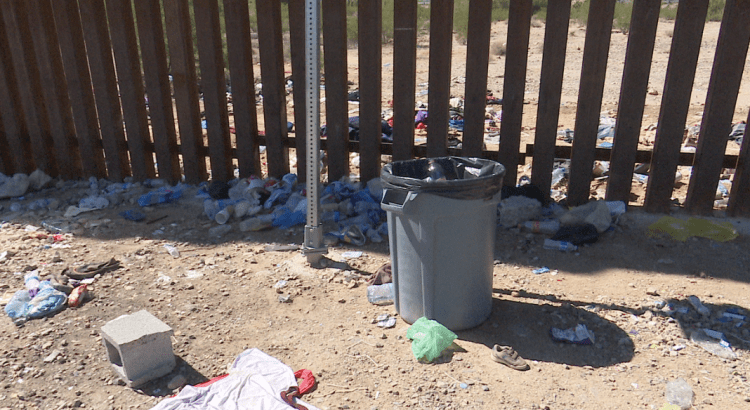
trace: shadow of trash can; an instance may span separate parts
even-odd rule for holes
[[[437,321],[453,331],[476,327],[488,318],[492,308],[493,256],[495,239],[497,211],[505,169],[500,163],[485,159],[458,157],[441,157],[394,162],[382,168],[381,177],[384,191],[380,206],[387,212],[387,218],[396,310],[406,322],[412,323],[423,316]]]

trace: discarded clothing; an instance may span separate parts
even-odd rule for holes
[[[229,371],[229,375],[205,387],[187,386],[176,396],[165,399],[155,406],[151,410],[181,410],[204,409],[229,410],[288,410],[293,407],[283,399],[284,393],[293,388],[297,389],[297,383],[294,372],[287,366],[274,357],[270,356],[255,347],[243,352],[236,358]],[[318,409],[298,399],[292,399],[295,404],[301,405],[310,410]]]
[[[67,294],[56,290],[49,281],[43,281],[39,283],[38,292],[32,297],[27,289],[17,291],[5,307],[6,314],[15,322],[38,318],[51,314],[63,309],[67,300]]]

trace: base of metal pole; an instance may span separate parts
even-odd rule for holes
[[[322,256],[328,252],[327,247],[323,245],[321,226],[305,226],[304,243],[302,250],[303,254],[307,257],[308,261],[313,267],[320,268],[325,268],[327,264],[322,260],[327,259]]]

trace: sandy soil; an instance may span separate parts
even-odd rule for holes
[[[740,408],[750,403],[749,364],[750,327],[719,321],[727,308],[735,307],[746,315],[750,305],[748,235],[724,244],[700,238],[679,243],[669,238],[650,238],[645,228],[650,216],[631,212],[621,218],[617,228],[575,254],[542,249],[543,236],[511,230],[498,231],[494,251],[493,310],[487,321],[473,329],[457,332],[459,350],[435,364],[423,364],[414,359],[406,333],[409,324],[399,318],[394,329],[380,329],[373,320],[382,313],[396,314],[393,306],[378,307],[367,303],[365,279],[390,258],[387,243],[330,248],[329,257],[340,261],[344,251],[359,250],[364,254],[348,261],[355,270],[314,269],[295,251],[265,251],[267,243],[302,243],[302,228],[243,234],[232,220],[233,231],[218,239],[206,233],[215,224],[202,215],[201,202],[187,196],[178,203],[148,208],[146,222],[127,222],[117,213],[134,207],[135,193],[118,206],[85,214],[68,221],[72,233],[56,242],[26,226],[40,227],[43,220],[60,219],[64,210],[9,213],[10,201],[1,201],[0,254],[0,294],[6,299],[24,284],[22,272],[38,268],[45,277],[65,268],[116,257],[123,267],[98,277],[92,287],[93,299],[76,309],[69,308],[53,316],[17,327],[8,319],[0,320],[0,409],[52,409],[81,407],[99,409],[147,409],[174,392],[166,387],[179,374],[193,384],[221,375],[241,351],[256,346],[295,369],[308,368],[317,376],[317,388],[305,398],[320,409],[382,409],[405,408],[446,409],[659,409],[665,404],[665,383],[683,377],[695,393],[694,408]],[[174,329],[173,347],[179,364],[173,373],[135,390],[122,386],[111,369],[99,333],[101,326],[120,315],[146,309]],[[714,356],[688,340],[691,330],[709,328],[724,332],[740,359],[732,361]],[[583,346],[553,342],[549,336],[550,327],[567,328],[584,323],[596,334],[595,345]],[[532,368],[521,373],[490,360],[490,349],[495,344],[513,346]],[[615,94],[626,37],[614,32],[607,95]],[[577,76],[573,67],[566,75],[565,102],[560,126],[573,126]],[[702,53],[691,116],[701,110],[711,62],[710,50]],[[663,22],[651,81],[658,90],[665,66],[669,23]],[[24,204],[41,197],[56,197],[66,205],[85,196],[86,186],[27,194]],[[579,61],[585,32],[572,26],[568,62]],[[543,28],[532,29],[530,68],[538,67]],[[713,313],[702,318],[685,300],[688,295],[697,295]],[[658,96],[649,96],[646,125],[658,117]],[[292,303],[281,303],[274,285],[280,280],[289,281],[282,294],[291,296]],[[718,24],[706,25],[706,48],[715,45]],[[178,259],[167,254],[164,243],[172,243],[181,251]],[[492,59],[491,72],[501,75],[502,59]],[[503,78],[491,77],[490,89],[500,91]],[[739,107],[747,106],[747,84],[743,84]],[[501,42],[505,25],[499,22],[493,30]],[[534,126],[532,101],[524,124]],[[426,65],[418,72],[418,82],[428,81]],[[547,265],[552,272],[535,275],[531,270]],[[537,82],[529,81],[529,100],[533,101]],[[674,313],[659,307],[659,301],[673,303]],[[456,44],[454,55],[458,61],[466,48]],[[454,76],[465,75],[462,66],[454,63]],[[425,49],[420,49],[420,63],[426,64]],[[735,222],[747,230],[747,219]],[[384,63],[388,63],[389,49],[384,50]]]

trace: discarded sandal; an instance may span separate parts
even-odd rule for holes
[[[492,359],[497,362],[505,365],[513,369],[522,371],[529,370],[529,366],[523,358],[519,356],[515,350],[511,347],[507,346],[494,345],[491,354]]]
[[[388,262],[379,267],[375,273],[373,274],[368,282],[369,285],[379,285],[393,282],[392,281],[392,269],[391,264],[392,263]]]
[[[64,293],[68,295],[73,291],[74,287],[69,284],[69,278],[65,275],[65,271],[62,273],[55,274],[50,278],[50,283],[54,289]]]
[[[118,269],[120,266],[120,262],[113,258],[106,262],[94,263],[84,265],[71,270],[67,269],[64,274],[70,278],[80,280],[90,278],[103,273]]]

